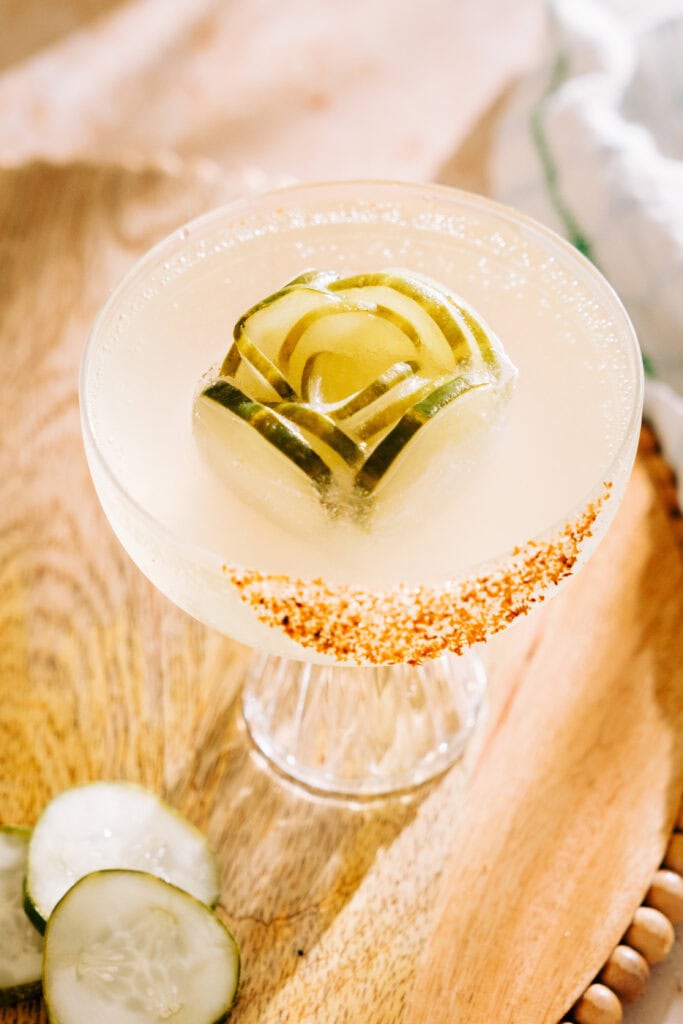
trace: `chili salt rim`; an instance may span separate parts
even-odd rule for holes
[[[389,590],[379,591],[346,584],[329,583],[319,578],[309,581],[286,576],[222,566],[223,572],[262,624],[280,630],[300,646],[351,664],[418,664],[449,651],[460,655],[470,645],[487,640],[544,600],[550,590],[571,575],[586,541],[592,536],[594,524],[612,489],[612,482],[604,482],[602,493],[577,516],[544,541],[531,540],[513,550],[511,556],[482,574],[440,584],[409,586],[401,583]]]

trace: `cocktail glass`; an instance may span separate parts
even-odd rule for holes
[[[487,200],[443,187],[380,182],[350,182],[297,187],[228,205],[193,221],[153,248],[114,290],[95,322],[83,359],[80,390],[84,444],[95,488],[115,534],[144,574],[172,601],[204,624],[256,648],[243,688],[244,718],[256,746],[283,773],[314,790],[358,798],[409,789],[443,771],[460,756],[476,721],[486,682],[480,646],[550,596],[584,563],[607,529],[621,500],[635,456],[642,404],[642,363],[633,329],[620,302],[599,272],[562,239],[527,218]],[[494,453],[485,469],[436,494],[410,491],[415,514],[378,532],[376,566],[372,532],[334,553],[335,535],[290,535],[277,503],[293,499],[274,494],[272,518],[253,509],[231,490],[231,454],[227,453],[221,500],[207,498],[200,480],[207,471],[192,435],[192,402],[199,377],[225,355],[233,320],[251,304],[309,266],[354,272],[401,265],[444,281],[482,309],[521,370],[508,426],[501,428],[519,462],[519,476],[507,474],[505,457]],[[566,421],[554,439],[549,425],[559,407]],[[460,514],[470,496],[481,493],[480,506]],[[158,439],[168,412],[168,444]]]

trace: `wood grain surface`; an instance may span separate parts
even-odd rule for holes
[[[308,795],[276,777],[249,746],[236,699],[248,652],[191,621],[154,591],[128,559],[108,528],[91,486],[81,446],[77,398],[77,369],[89,324],[110,287],[141,252],[187,217],[225,198],[222,185],[191,172],[40,165],[0,173],[0,398],[0,821],[32,823],[49,795],[79,780],[119,777],[138,780],[163,794],[207,833],[222,862],[223,894],[220,912],[240,940],[244,959],[243,986],[234,1019],[242,1024],[387,1024],[468,1020],[468,1024],[554,1024],[599,970],[627,926],[661,859],[679,798],[683,768],[683,572],[674,534],[646,471],[638,468],[618,520],[586,570],[546,609],[508,634],[496,654],[499,669],[485,716],[465,764],[410,797],[346,805]],[[0,1022],[44,1020],[39,1003],[0,1012]]]

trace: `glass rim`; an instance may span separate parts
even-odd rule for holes
[[[81,360],[79,375],[79,399],[81,426],[88,458],[95,457],[99,468],[125,504],[156,533],[191,555],[195,563],[213,566],[226,562],[220,552],[185,537],[159,519],[131,494],[101,450],[92,424],[86,386],[100,327],[131,285],[174,246],[185,246],[206,226],[233,214],[237,217],[257,204],[275,199],[345,188],[397,191],[404,195],[410,192],[447,199],[469,209],[479,209],[511,224],[520,225],[546,243],[545,248],[563,253],[602,294],[613,310],[615,323],[621,320],[621,331],[628,340],[627,350],[634,367],[634,388],[628,420],[611,461],[595,483],[566,514],[530,538],[524,538],[520,543],[539,540],[553,534],[588,504],[597,494],[627,453],[641,419],[644,393],[644,374],[642,357],[635,329],[624,305],[614,288],[597,267],[568,241],[547,226],[512,207],[476,193],[446,185],[394,179],[341,179],[298,183],[233,199],[180,224],[140,256],[113,288],[99,310],[90,328]],[[469,575],[509,554],[504,552],[468,567],[457,576]],[[232,562],[234,568],[253,568]]]

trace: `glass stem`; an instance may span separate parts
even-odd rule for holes
[[[375,796],[411,788],[442,772],[462,755],[466,742],[474,726],[485,689],[486,676],[479,656],[471,651],[461,656],[446,655],[420,666],[401,665],[360,667],[312,664],[256,653],[249,668],[242,697],[245,721],[256,747],[283,773],[310,788],[332,794],[351,796]]]

